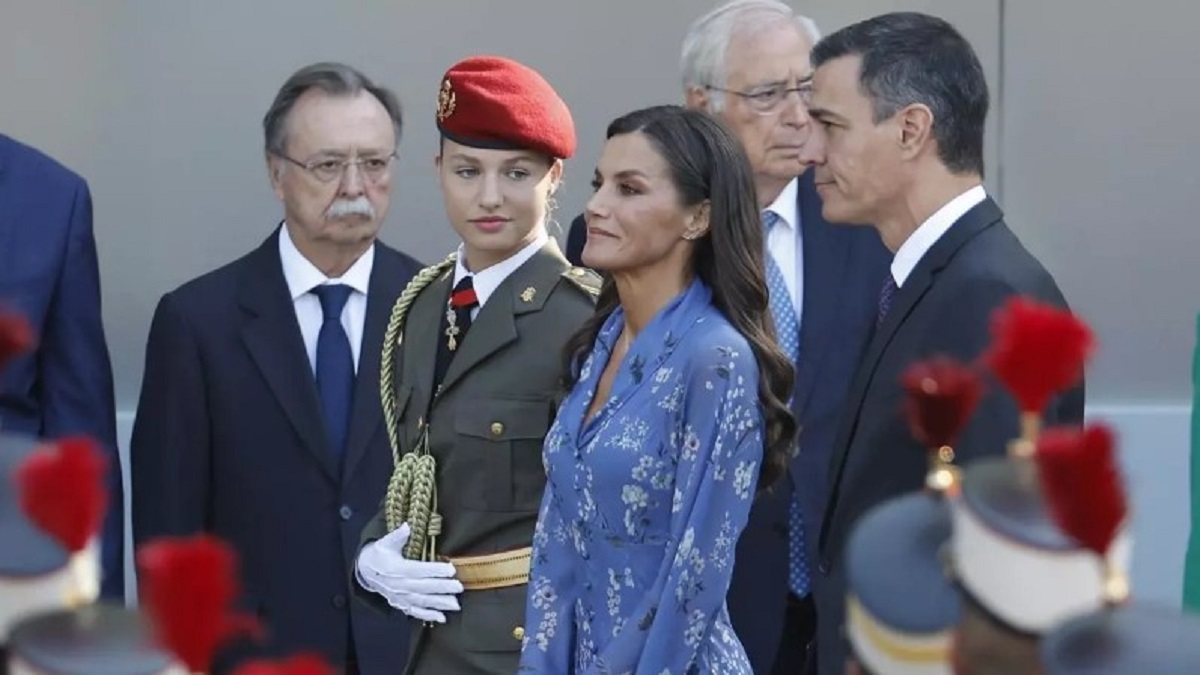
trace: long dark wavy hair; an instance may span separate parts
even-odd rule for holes
[[[768,488],[787,470],[798,427],[786,403],[794,388],[794,367],[777,344],[768,303],[764,258],[764,232],[749,161],[737,139],[716,120],[704,113],[677,106],[658,106],[631,112],[610,123],[605,138],[638,132],[646,136],[670,167],[673,182],[683,207],[692,207],[709,200],[709,228],[707,234],[694,242],[693,269],[711,291],[714,305],[751,345],[760,373],[758,393],[765,415],[765,448],[758,489]],[[606,276],[598,299],[596,312],[567,343],[565,349],[567,387],[572,386],[604,323],[620,303],[613,281]]]

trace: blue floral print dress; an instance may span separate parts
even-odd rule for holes
[[[712,304],[710,290],[697,279],[653,318],[631,345],[613,381],[611,397],[589,421],[584,418],[625,321],[619,307],[604,324],[545,441],[544,458],[548,479],[535,534],[523,648],[519,672],[552,675],[618,673],[657,675],[694,673],[751,674],[752,670],[729,620],[726,604],[736,544],[748,518],[764,453],[763,417],[758,395],[758,369],[749,344]]]

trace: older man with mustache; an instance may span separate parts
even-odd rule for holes
[[[161,297],[148,338],[145,373],[131,445],[132,511],[135,545],[159,537],[212,533],[233,544],[240,558],[242,608],[258,615],[270,629],[265,651],[315,651],[347,673],[394,673],[402,670],[409,650],[402,616],[390,618],[348,600],[350,573],[360,533],[381,502],[393,466],[379,399],[380,346],[394,300],[421,265],[375,239],[387,210],[402,116],[394,95],[349,66],[321,62],[297,71],[281,88],[263,121],[267,167],[273,189],[283,206],[284,220],[258,249]],[[247,646],[227,655],[230,662],[261,648]]]

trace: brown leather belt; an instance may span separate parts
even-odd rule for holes
[[[528,583],[529,579],[532,548],[524,548],[478,556],[450,557],[444,559],[456,568],[456,577],[462,584],[465,590],[483,590],[523,585]]]

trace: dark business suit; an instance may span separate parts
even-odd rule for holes
[[[94,438],[108,455],[109,508],[102,531],[102,591],[104,598],[123,600],[123,493],[116,437],[112,370],[101,318],[100,283],[92,220],[92,204],[88,186],[81,177],[35,149],[0,134],[0,305],[25,315],[38,337],[37,351],[14,359],[5,366],[0,383],[0,428],[47,438],[84,434]]]
[[[728,601],[732,622],[757,674],[769,674],[781,648],[795,648],[802,663],[806,645],[781,644],[787,598],[788,544],[788,510],[793,491],[798,489],[808,535],[806,540],[810,570],[815,574],[817,563],[816,544],[827,492],[827,475],[836,421],[876,315],[877,299],[892,257],[872,228],[830,224],[824,220],[810,171],[800,176],[797,194],[802,256],[803,294],[799,358],[792,409],[800,425],[799,451],[790,468],[789,479],[780,481],[769,493],[759,494],[740,539]],[[570,254],[578,256],[587,238],[581,215],[573,224],[567,243]]]
[[[583,266],[582,259],[582,251],[586,243],[587,234],[585,216],[582,213],[573,219],[568,232],[568,236],[564,253],[570,263],[576,266]]]
[[[991,344],[990,323],[993,312],[1017,294],[1065,308],[1067,303],[1052,277],[1006,226],[1000,209],[989,197],[968,211],[926,252],[892,300],[888,314],[871,339],[856,372],[838,429],[829,476],[830,491],[819,541],[819,573],[814,577],[818,616],[818,661],[821,674],[842,674],[847,651],[842,632],[845,598],[842,548],[853,525],[864,512],[883,501],[921,488],[927,468],[926,450],[913,437],[901,413],[903,394],[899,381],[902,371],[914,362],[940,353],[971,363]],[[1019,414],[1014,400],[994,381],[990,381],[956,448],[956,462],[963,466],[980,457],[1004,454],[1008,442],[1019,435]],[[1083,415],[1083,389],[1082,384],[1050,404],[1044,416],[1047,424],[1081,422]]]
[[[395,367],[398,427],[402,453],[414,449],[424,421],[428,419],[429,449],[438,465],[437,505],[443,524],[437,543],[437,555],[453,557],[482,555],[530,547],[546,480],[541,447],[555,415],[557,399],[561,394],[564,344],[593,313],[599,278],[592,272],[571,267],[552,240],[503,280],[480,310],[450,362],[433,403],[437,343],[444,338],[442,320],[453,283],[453,266],[426,287],[411,305]],[[526,584],[484,590],[468,590],[458,596],[462,610],[446,613],[447,623],[429,627],[412,620],[413,654],[406,672],[415,675],[515,673],[525,628]],[[381,512],[363,532],[364,545],[386,535],[386,522]],[[398,616],[380,596],[354,585],[361,598],[377,609]]]
[[[402,670],[408,652],[407,625],[348,601],[349,581],[360,533],[382,499],[393,466],[379,399],[380,349],[391,305],[419,266],[412,258],[376,242],[345,458],[339,466],[325,433],[315,381],[283,272],[276,230],[261,247],[235,262],[183,285],[160,300],[150,329],[143,386],[132,441],[133,536],[138,545],[159,536],[209,532],[228,541],[238,551],[243,592],[240,605],[261,617],[271,631],[267,651],[314,650],[341,667],[353,645],[359,673],[391,675]]]

